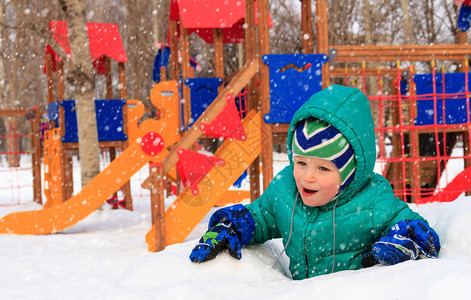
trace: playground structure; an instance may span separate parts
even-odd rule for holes
[[[107,148],[112,161],[116,156],[116,148],[126,149],[128,142],[127,112],[135,101],[129,100],[130,105],[126,105],[126,92],[125,63],[127,59],[116,24],[87,23],[90,46],[91,59],[98,74],[106,76],[106,100],[96,100],[95,104],[97,113],[99,148]],[[45,165],[49,167],[45,173],[45,193],[47,200],[45,206],[50,207],[63,202],[70,198],[73,193],[73,176],[71,160],[69,153],[76,151],[78,146],[77,124],[75,110],[75,101],[64,99],[64,72],[62,59],[47,44],[44,71],[47,75],[48,89],[48,118],[51,128],[56,128],[47,133],[45,145],[46,150],[44,159]],[[49,29],[57,43],[69,54],[71,53],[68,43],[68,31],[66,21],[50,21]],[[111,58],[118,62],[119,101],[113,97],[111,65]],[[130,186],[127,181],[123,186],[125,207],[132,210],[132,201],[130,195]],[[54,72],[56,74],[57,96],[54,95]],[[114,115],[120,116],[114,119]],[[121,132],[116,130],[122,128]]]
[[[57,171],[61,185],[49,185],[49,198],[43,210],[10,214],[0,220],[0,233],[25,234],[47,234],[65,229],[89,215],[125,184],[134,173],[149,163],[150,176],[142,185],[150,190],[153,226],[146,237],[150,252],[161,250],[167,245],[183,241],[209,210],[221,200],[228,189],[248,167],[250,179],[250,199],[255,200],[273,177],[273,144],[284,143],[291,116],[307,97],[329,85],[331,80],[343,80],[346,85],[354,76],[361,79],[362,89],[369,97],[373,110],[377,111],[377,130],[379,146],[378,162],[384,165],[381,171],[392,183],[397,197],[418,203],[429,201],[451,201],[463,192],[470,191],[469,173],[471,129],[467,61],[471,48],[467,45],[349,46],[332,46],[328,44],[327,17],[327,1],[316,0],[317,53],[313,55],[311,0],[302,1],[301,15],[303,43],[302,54],[270,55],[268,40],[269,17],[267,0],[257,0],[258,21],[255,27],[255,1],[247,0],[242,8],[230,7],[214,0],[201,1],[196,8],[193,1],[175,0],[171,5],[169,21],[169,70],[171,81],[167,80],[166,63],[157,64],[159,81],[150,93],[151,102],[160,112],[160,120],[150,119],[138,124],[145,109],[139,101],[126,99],[124,71],[125,54],[118,59],[121,86],[120,97],[115,102],[125,137],[118,141],[101,141],[101,147],[119,147],[124,150],[97,176],[73,197],[67,186],[70,162],[66,150],[77,148],[68,132],[66,122],[74,118],[65,112],[72,111],[73,103],[65,101],[61,65],[52,52],[46,52],[46,72],[48,76],[49,104],[54,102],[52,73],[57,70],[59,104],[51,107],[50,119],[59,126],[48,133],[62,138],[50,139],[44,158],[55,162],[56,166],[49,164],[47,177]],[[206,41],[214,44],[215,78],[195,78],[190,59],[188,35],[193,32],[201,36]],[[224,42],[243,42],[245,46],[245,64],[225,86],[222,49]],[[176,177],[175,168],[185,188],[171,206],[164,212],[164,177]],[[456,74],[435,73],[436,60],[454,60],[464,62],[459,85],[450,87],[446,82]],[[226,139],[213,156],[205,156],[194,151],[193,146],[204,136]],[[438,186],[446,165],[452,159],[463,159],[465,170],[446,186]],[[401,62],[431,61],[433,74],[414,74],[413,67],[409,68],[410,78],[404,78]],[[105,52],[95,56],[97,69],[107,75],[107,90],[112,92],[109,68],[111,54]],[[234,98],[244,89],[247,112],[241,122]],[[366,63],[395,61],[397,69],[366,68]],[[371,96],[366,85],[366,77],[378,78],[378,95]],[[430,149],[422,149],[421,135],[434,138],[434,155],[430,156]],[[460,157],[451,157],[452,148],[460,138],[465,152]],[[392,95],[381,94],[385,76],[391,84]],[[182,125],[179,121],[180,89],[184,103]],[[203,7],[213,15],[191,13]],[[206,109],[195,112],[202,104],[196,99],[211,100],[204,103]],[[329,49],[336,50],[335,59],[328,57]],[[464,115],[457,110],[456,106],[466,106]],[[181,52],[181,72],[178,61],[177,52]],[[263,189],[260,185],[259,173],[263,174]],[[126,207],[132,210],[132,203],[126,199]],[[58,21],[52,28],[64,28]],[[383,141],[391,138],[391,148]],[[382,113],[389,110],[389,117]]]

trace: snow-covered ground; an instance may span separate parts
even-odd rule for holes
[[[471,289],[471,197],[462,196],[452,203],[435,203],[411,207],[423,215],[436,230],[440,236],[442,247],[440,258],[406,262],[395,266],[376,266],[368,269],[340,272],[300,281],[293,281],[286,276],[288,262],[285,255],[276,269],[271,268],[276,256],[281,250],[279,240],[243,249],[241,260],[236,260],[224,253],[214,260],[201,264],[192,264],[188,258],[189,253],[206,229],[208,215],[195,229],[184,243],[173,245],[158,253],[148,253],[144,237],[151,225],[148,195],[137,199],[134,195],[134,211],[112,210],[109,206],[105,206],[77,224],[60,233],[42,236],[28,236],[0,235],[0,299],[213,299],[217,298],[236,299],[395,299],[468,299]],[[40,205],[27,200],[30,194],[22,195],[22,205],[0,206],[0,218],[13,211],[41,209]],[[287,162],[283,156],[275,155],[275,172],[281,169]]]

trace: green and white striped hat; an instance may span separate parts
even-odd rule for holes
[[[319,157],[331,161],[338,168],[341,179],[341,185],[336,196],[338,196],[353,179],[356,168],[356,161],[353,149],[345,137],[335,128],[329,124],[314,118],[308,118],[298,123],[293,136],[292,145],[293,158],[297,155],[304,156]]]

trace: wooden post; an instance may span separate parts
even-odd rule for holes
[[[125,66],[124,62],[118,62],[118,66],[119,88],[119,94],[120,98],[125,100],[127,97],[126,79]],[[133,211],[133,205],[131,195],[131,190],[130,183],[128,180],[123,186],[124,195],[125,203],[125,209]],[[123,123],[125,134],[127,134],[127,130],[126,123],[127,125],[126,109],[123,109]],[[127,148],[129,142],[124,142],[124,148]]]
[[[394,190],[402,189],[401,181],[406,177],[404,173],[401,177],[402,172],[401,163],[400,161],[392,163],[392,177],[388,179],[393,187]],[[392,132],[392,145],[393,143],[392,151],[392,155],[391,153],[393,159],[400,158],[402,153],[401,148],[401,138],[400,133],[396,132]],[[398,126],[401,121],[399,117],[399,109],[403,109],[397,105],[392,105],[391,110],[393,126]],[[398,96],[398,91],[394,84],[392,80],[391,85],[392,94]],[[397,196],[403,201],[407,200],[402,197],[403,193]]]
[[[165,201],[164,193],[165,189],[164,170],[162,164],[158,163],[150,163],[149,166],[149,176],[147,180],[141,186],[146,189],[150,189],[151,197],[151,206],[152,224],[155,225],[155,236],[156,244],[154,249],[149,249],[149,251],[156,252],[164,250],[166,246],[165,217]]]
[[[64,63],[62,62],[57,62],[57,95],[58,101],[65,100],[65,96],[64,79]]]
[[[178,40],[177,25],[177,21],[175,20],[170,20],[168,25],[168,29],[170,37],[170,64],[171,68],[170,72],[172,80],[179,81],[178,55]]]
[[[268,15],[268,0],[258,0],[258,28],[260,45],[259,43],[259,66],[260,86],[261,110],[262,116],[270,112],[270,101],[269,70],[268,66],[262,62],[262,56],[269,53]],[[264,190],[267,188],[273,177],[273,135],[271,126],[265,122],[262,122],[262,158],[263,180],[263,186]]]
[[[38,131],[40,123],[40,112],[38,107],[33,108],[31,111],[30,127],[31,133],[32,159],[32,164],[33,186],[33,200],[38,203],[42,205],[42,196],[41,173],[41,147],[39,139],[39,131]]]
[[[106,90],[106,99],[113,99],[113,91],[112,82],[111,63],[111,59],[107,56],[105,56],[105,70]]]
[[[182,60],[181,64],[182,76],[183,83],[187,78],[191,78],[190,65],[190,55],[189,44],[188,33],[187,29],[182,26],[182,23],[180,26],[181,40],[180,38],[181,48],[181,54]],[[184,102],[183,107],[183,116],[184,114],[183,125],[185,129],[191,122],[191,102],[190,87],[185,84],[182,84],[182,90]]]
[[[55,101],[54,90],[54,82],[52,64],[52,55],[47,53],[46,58],[46,67],[47,85],[48,103],[46,104],[50,104]]]
[[[167,81],[166,67],[162,66],[160,68],[160,77],[161,81]]]
[[[312,14],[312,7],[311,0],[302,0],[301,3],[301,25],[302,53],[305,54],[313,53],[313,42],[312,35],[313,37]]]
[[[246,14],[245,22],[246,24],[245,33],[245,61],[249,61],[256,58],[256,32],[254,6],[254,0],[245,0]],[[248,173],[250,181],[250,198],[252,202],[260,197],[260,156],[248,167]],[[257,78],[255,77],[251,79],[246,87],[247,91],[247,107],[249,111],[253,109],[260,110],[260,106],[259,97],[257,97]]]
[[[329,48],[328,39],[328,23],[327,4],[327,0],[316,0],[316,29],[317,53],[322,54],[328,54],[328,46]],[[323,88],[324,88],[330,85],[329,62],[326,62],[322,67],[322,78]]]
[[[112,99],[114,98],[113,93],[112,80],[111,63],[111,59],[107,56],[104,57],[105,67],[105,75],[106,89],[106,93],[105,98],[108,99]],[[116,149],[115,147],[111,147],[108,149],[110,157],[110,162],[112,162],[116,157]],[[114,194],[114,198],[118,200],[118,194],[116,191]],[[123,110],[123,114],[124,114],[126,110],[124,108]],[[123,121],[123,127],[125,124],[123,119]]]
[[[422,170],[420,167],[419,162],[420,152],[418,148],[419,146],[419,135],[413,126],[409,134],[409,143],[413,143],[412,150],[412,156],[416,162],[411,162],[410,166],[411,180],[411,202],[415,204],[416,199],[420,197],[420,187],[422,179]],[[415,82],[412,79],[414,70],[411,66],[410,71],[410,76],[409,95],[413,96],[409,104],[409,125],[413,125],[414,121],[417,116],[417,99],[415,98],[416,94]],[[416,174],[415,179],[413,174]]]
[[[119,81],[120,89],[119,87],[120,98],[122,99],[126,99],[127,97],[126,79],[125,66],[124,62],[118,62],[118,69]]]
[[[223,40],[222,29],[214,29],[213,34],[214,50],[215,72],[215,77],[218,77],[224,80],[224,67],[223,46]],[[219,93],[223,88],[222,84],[218,88]]]

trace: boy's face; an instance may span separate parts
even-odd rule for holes
[[[322,158],[302,156],[295,156],[294,161],[294,169],[293,173],[296,183],[299,192],[305,205],[314,207],[321,206],[328,203],[334,198],[338,191],[341,183],[340,174],[336,166],[331,162]]]

